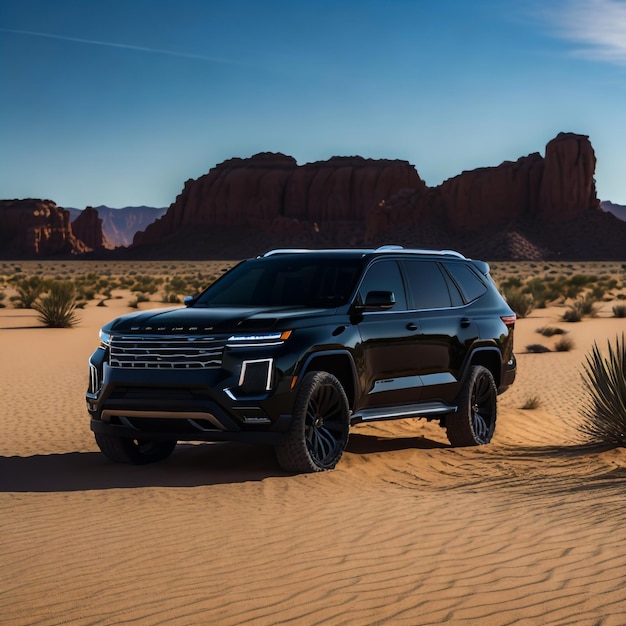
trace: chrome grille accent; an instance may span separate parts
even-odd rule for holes
[[[109,365],[116,367],[130,368],[175,369],[186,369],[217,368],[221,367],[224,346],[226,342],[226,338],[220,338],[200,336],[119,336],[111,338],[109,353]]]
[[[94,394],[98,392],[100,388],[100,383],[97,369],[94,365],[90,363],[89,366],[89,376],[88,393]]]

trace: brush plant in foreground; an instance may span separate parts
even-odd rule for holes
[[[617,444],[622,446],[626,444],[626,348],[625,333],[620,336],[616,337],[615,346],[608,342],[608,356],[604,358],[595,342],[591,354],[587,355],[582,376],[584,385],[591,394],[583,407],[583,412],[585,419],[579,427],[581,431],[589,436],[595,441]]]
[[[79,321],[76,312],[77,305],[75,288],[72,282],[68,281],[56,281],[51,283],[47,294],[41,297],[34,303],[32,308],[39,312],[38,319],[48,327],[53,328],[68,328],[73,326]]]

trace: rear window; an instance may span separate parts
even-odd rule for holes
[[[445,267],[452,276],[461,291],[466,302],[472,302],[484,294],[487,290],[486,285],[468,265],[464,263],[444,263]]]

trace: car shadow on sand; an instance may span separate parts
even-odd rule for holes
[[[27,456],[0,456],[0,492],[58,492],[153,487],[191,487],[259,481],[272,477],[290,476],[278,466],[272,446],[229,443],[179,444],[170,458],[159,463],[144,465],[129,465],[113,463],[99,452],[73,452]],[[386,438],[360,434],[351,434],[347,452],[362,455],[374,454],[412,448],[419,449],[442,448],[446,445],[422,437]]]
[[[277,466],[272,447],[231,443],[217,443],[195,445],[179,444],[171,457],[159,463],[140,465],[116,464],[99,452],[72,452],[22,457],[0,457],[0,492],[60,492],[152,487],[192,487],[263,480],[269,477],[287,475]]]

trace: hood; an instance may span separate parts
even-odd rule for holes
[[[253,308],[197,308],[154,309],[133,313],[119,317],[105,326],[103,330],[116,333],[181,333],[188,334],[210,332],[220,333],[243,331],[271,331],[280,320],[282,327],[287,320],[295,321],[303,318],[324,316],[334,313],[334,309],[301,309],[287,308],[283,309],[259,307]]]

